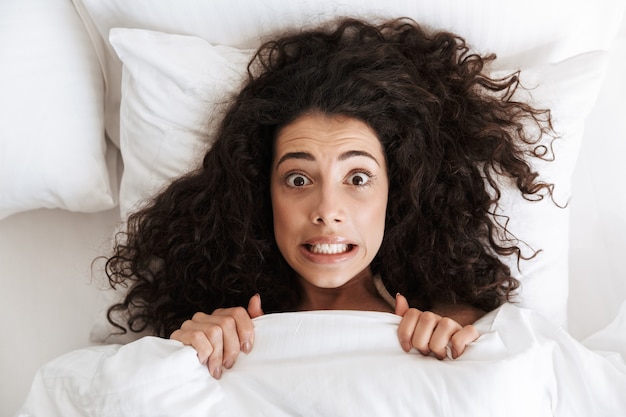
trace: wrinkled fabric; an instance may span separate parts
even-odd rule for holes
[[[38,371],[19,417],[128,416],[371,416],[513,416],[614,417],[626,415],[626,369],[623,356],[625,339],[599,335],[594,340],[596,353],[575,340],[564,331],[532,312],[509,305],[505,305],[475,323],[481,335],[457,360],[425,357],[416,352],[406,353],[401,349],[397,337],[398,316],[386,313],[353,311],[325,311],[270,314],[255,319],[255,345],[250,355],[240,354],[234,367],[224,371],[221,379],[215,380],[198,360],[195,350],[176,341],[147,337],[126,345],[110,345],[83,349],[69,353],[45,365]],[[624,334],[626,319],[615,321],[607,330]]]

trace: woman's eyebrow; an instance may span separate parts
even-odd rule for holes
[[[376,164],[380,166],[380,165],[377,159],[371,154],[365,151],[357,150],[350,150],[352,151],[348,151],[341,154],[338,159],[341,161],[354,157],[357,157],[362,156],[367,157],[373,160]]]
[[[315,161],[315,157],[311,154],[306,152],[289,152],[282,156],[277,163],[276,167],[280,166],[280,164],[287,160],[292,159],[298,159],[310,161]],[[369,153],[365,151],[355,150],[350,150],[352,151],[347,151],[341,154],[338,159],[339,161],[343,161],[353,157],[357,157],[362,156],[367,157],[373,160],[376,164],[380,166],[379,162],[374,156]]]
[[[300,159],[310,161],[315,161],[315,160],[314,156],[309,153],[305,152],[289,152],[282,156],[278,161],[276,165],[276,167],[280,166],[280,164],[290,159]]]

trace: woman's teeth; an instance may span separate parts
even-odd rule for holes
[[[351,245],[345,244],[329,244],[323,243],[325,244],[321,244],[309,245],[309,250],[314,253],[321,254],[336,254],[343,253],[348,251]]]

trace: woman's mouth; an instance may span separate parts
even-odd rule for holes
[[[332,255],[345,253],[349,252],[353,249],[353,245],[349,244],[335,243],[336,244],[326,243],[320,243],[316,244],[308,244],[304,246],[311,252],[317,254],[321,254]]]

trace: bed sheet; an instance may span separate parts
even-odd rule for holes
[[[510,416],[617,417],[626,413],[626,364],[619,352],[626,352],[626,338],[611,334],[626,335],[626,316],[615,322],[608,337],[597,337],[594,342],[603,355],[593,352],[536,314],[507,304],[477,322],[481,337],[457,360],[425,357],[416,352],[407,355],[400,347],[396,335],[399,317],[388,313],[341,311],[325,311],[273,314],[255,319],[255,346],[250,354],[240,356],[234,367],[217,380],[210,376],[206,367],[200,364],[193,349],[176,341],[147,337],[126,345],[112,345],[74,351],[46,365],[36,375],[29,397],[18,417],[129,416],[297,416],[379,416],[383,415],[456,416]]]

